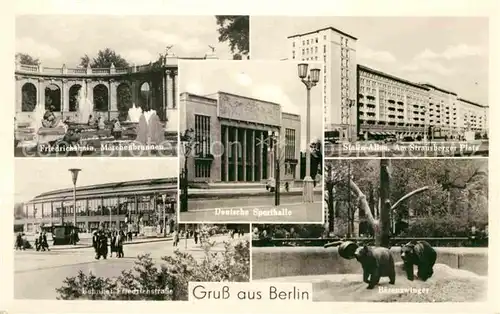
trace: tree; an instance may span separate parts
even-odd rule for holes
[[[129,62],[120,55],[113,50],[109,48],[105,48],[104,50],[99,50],[95,58],[91,58],[86,54],[80,58],[80,66],[86,67],[90,64],[90,68],[110,68],[112,63],[116,68],[125,68],[130,66]]]
[[[86,54],[80,58],[80,62],[79,65],[86,68],[89,64],[91,68],[110,68],[112,64],[117,68],[126,68],[130,66],[129,62],[120,55],[110,48],[106,48],[98,51],[96,57],[91,58],[90,56]],[[117,105],[120,119],[126,119],[128,113],[128,109],[132,107],[132,93],[130,88],[119,88],[117,91]],[[106,103],[107,100],[102,97],[102,95],[97,94],[95,101],[97,103]]]
[[[248,282],[250,274],[250,258],[249,241],[242,241],[235,245],[225,242],[223,252],[213,252],[214,242],[203,241],[202,248],[205,254],[204,258],[200,260],[195,259],[191,254],[176,250],[172,256],[163,256],[161,265],[155,265],[152,258],[148,255],[139,256],[133,269],[123,271],[117,278],[97,277],[91,273],[87,275],[80,270],[77,276],[65,278],[62,287],[56,289],[60,299],[69,300],[81,299],[102,300],[188,300],[188,282]],[[91,291],[105,291],[106,293],[96,293]]]
[[[219,36],[218,38],[219,42],[228,42],[232,53],[236,55],[240,54],[247,55],[249,51],[249,16],[236,15],[238,16],[216,16],[216,21],[218,28]]]
[[[24,204],[25,203],[16,203],[14,206],[14,218],[16,219],[20,219],[25,217]]]
[[[182,144],[183,154],[184,159],[181,174],[180,186],[181,192],[180,200],[181,202],[180,210],[183,212],[187,211],[188,207],[188,184],[189,186],[188,177],[188,158],[192,156],[193,152],[198,144],[195,135],[194,129],[190,128],[185,130],[183,134],[179,137]]]
[[[26,65],[31,65],[36,66],[40,64],[40,60],[37,58],[35,58],[28,54],[24,53],[16,53],[15,58],[16,56],[16,60],[21,64]]]

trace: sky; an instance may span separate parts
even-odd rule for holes
[[[128,61],[138,65],[158,60],[159,53],[164,53],[167,46],[174,45],[170,52],[180,57],[202,57],[211,50],[208,45],[216,47],[215,54],[222,59],[232,59],[232,54],[227,43],[219,43],[215,16],[165,16],[75,15],[27,15],[16,17],[16,53],[27,53],[41,61],[43,66],[52,67],[61,67],[64,63],[68,67],[76,67],[80,61],[80,57],[87,54],[91,57],[95,56],[99,50],[107,48],[113,49]]]
[[[278,17],[252,16],[250,26],[250,50],[253,59],[272,59],[277,60],[288,57],[286,37],[332,26],[357,38],[357,63],[415,82],[426,82],[454,92],[463,98],[488,105],[488,52],[489,48],[488,19],[479,17]]]
[[[301,135],[301,150],[306,148],[306,88],[299,78],[297,70],[297,63],[288,61],[204,61],[183,61],[179,63],[179,91],[202,95],[208,95],[220,91],[277,103],[282,106],[282,111],[301,115],[302,126]],[[322,88],[321,79],[317,86],[311,89],[311,113],[312,121],[316,121],[317,114],[323,112],[321,100]],[[311,123],[311,141],[322,137],[323,127],[323,120],[318,118],[319,123]],[[309,68],[321,66],[312,64]]]
[[[15,159],[15,194],[14,199],[16,203],[30,200],[34,197],[42,193],[57,189],[72,188],[72,182],[71,175],[68,169],[73,168],[79,168],[83,170],[78,175],[77,186],[118,182],[146,179],[173,177],[178,177],[178,158],[153,158],[149,159],[139,158],[77,158],[65,157],[63,158],[19,158]]]

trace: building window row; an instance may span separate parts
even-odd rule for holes
[[[76,216],[83,216],[118,215],[124,215],[128,213],[137,214],[141,212],[154,211],[156,206],[163,206],[161,196],[158,194],[156,200],[154,195],[147,195],[145,196],[139,196],[100,198],[80,200],[76,200]],[[51,217],[57,218],[74,216],[74,205],[72,200],[60,202],[52,202],[29,204],[24,204],[25,217],[38,219],[42,218]]]

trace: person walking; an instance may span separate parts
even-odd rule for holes
[[[108,249],[108,240],[106,235],[103,230],[98,233],[97,250],[96,259],[100,259],[101,255],[104,259],[107,259]]]
[[[98,251],[98,232],[97,230],[93,232],[92,241],[92,246],[94,249],[96,255],[97,257]]]
[[[111,233],[110,248],[110,257],[112,257],[113,252],[116,252],[116,256],[118,256],[118,255],[116,247],[116,242],[117,236],[116,231],[114,231]]]
[[[41,246],[44,251],[46,251],[44,250],[50,251],[47,239],[46,231],[43,231],[42,234],[42,239]]]
[[[20,233],[18,233],[16,237],[16,241],[15,248],[17,250],[23,250],[23,243],[22,234]]]
[[[179,241],[179,234],[177,230],[174,230],[173,235],[173,246],[176,247]]]
[[[116,247],[117,257],[119,258],[123,258],[124,256],[123,247],[123,243],[125,239],[125,234],[121,229],[115,239],[116,241],[115,245]]]

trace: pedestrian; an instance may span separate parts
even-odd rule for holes
[[[111,235],[110,248],[110,257],[112,257],[113,252],[116,252],[117,254],[118,255],[116,247],[116,242],[117,236],[116,231],[113,231]]]
[[[98,232],[99,231],[95,230],[92,235],[92,247],[93,247],[96,254],[97,257],[98,243]]]
[[[45,252],[45,248],[48,251],[50,251],[47,239],[46,232],[47,231],[43,231],[42,234],[42,241],[41,246],[42,244],[42,248]]]
[[[195,230],[194,233],[194,241],[196,245],[198,243],[198,239],[199,235],[197,230]]]
[[[123,231],[121,229],[116,237],[116,244],[117,257],[119,258],[123,258],[124,256],[123,247],[123,243],[125,239],[125,235]]]
[[[179,235],[177,230],[174,230],[173,235],[173,245],[174,247],[177,246],[179,239]]]
[[[105,231],[99,231],[98,235],[97,246],[97,253],[95,258],[98,259],[100,259],[101,255],[104,259],[107,259],[108,249],[108,240],[106,234],[103,232]]]
[[[23,243],[22,234],[20,233],[18,233],[16,237],[16,241],[15,248],[17,250],[23,250]]]

